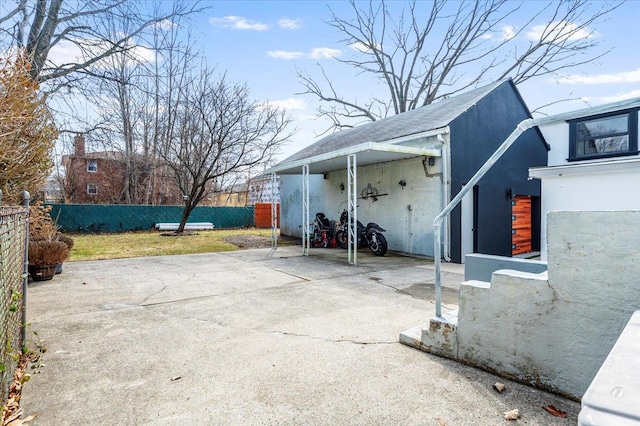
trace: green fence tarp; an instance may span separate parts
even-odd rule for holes
[[[51,215],[63,232],[86,232],[90,233],[107,232],[122,232],[153,229],[157,223],[175,222],[179,223],[182,217],[183,207],[179,206],[116,205],[66,204],[50,204],[52,208]],[[217,228],[249,227],[254,225],[254,207],[213,207],[199,206],[192,211],[187,222],[210,222]]]

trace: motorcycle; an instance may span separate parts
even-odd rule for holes
[[[310,243],[312,247],[336,247],[336,242],[334,237],[336,226],[335,221],[330,221],[322,212],[318,212],[313,223],[313,227],[311,231],[311,239]]]
[[[377,256],[384,256],[387,251],[387,242],[382,232],[386,231],[377,224],[372,222],[368,223],[366,227],[359,221],[357,221],[357,248],[362,248],[367,247]],[[348,223],[348,213],[345,209],[340,216],[340,223],[336,235],[336,241],[339,247],[344,249],[348,247],[349,224]]]

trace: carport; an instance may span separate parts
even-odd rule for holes
[[[349,223],[357,223],[357,201],[358,197],[357,186],[357,167],[415,157],[442,157],[442,149],[411,147],[397,144],[421,138],[440,135],[448,132],[448,128],[443,128],[417,134],[404,138],[381,142],[368,142],[275,166],[270,171],[272,185],[276,186],[276,175],[302,175],[302,224],[301,222],[303,255],[308,256],[310,243],[309,184],[309,174],[323,174],[331,171],[347,169],[347,207]],[[347,256],[349,264],[357,265],[356,228],[352,226],[349,231]],[[277,218],[272,214],[272,234],[273,248],[277,248]],[[276,211],[275,200],[272,200],[272,213]]]

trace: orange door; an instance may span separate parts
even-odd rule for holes
[[[530,252],[532,251],[532,246],[531,242],[532,238],[532,228],[531,224],[532,220],[531,207],[531,196],[515,196],[512,200],[512,255]]]

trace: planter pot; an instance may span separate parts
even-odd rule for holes
[[[34,281],[43,281],[50,280],[54,277],[58,265],[29,265],[28,269],[31,276]]]

